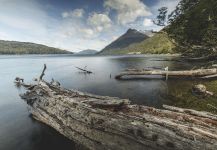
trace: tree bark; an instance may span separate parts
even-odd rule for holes
[[[39,80],[43,80],[42,79],[45,74],[45,71],[47,67],[46,68],[46,64],[44,64],[44,67],[42,72],[39,78]]]
[[[209,78],[216,77],[217,73],[217,69],[215,68],[211,69],[204,69],[190,70],[178,71],[174,71],[156,70],[131,70],[122,72],[114,77],[117,79],[119,79],[125,76],[129,76],[148,75],[159,75],[164,76],[168,75],[168,78],[177,78],[182,77],[187,78],[192,77],[199,78],[203,78],[204,76],[204,79]]]
[[[21,97],[23,99],[27,102],[30,112],[35,119],[44,123],[52,127],[65,136],[74,141],[92,150],[102,150],[106,149],[119,150],[145,150],[202,150],[206,149],[213,150],[217,150],[217,116],[211,113],[195,111],[196,110],[178,108],[164,105],[167,110],[156,109],[151,107],[136,105],[132,105],[128,99],[121,99],[113,97],[99,96],[72,90],[65,89],[51,84],[45,81],[41,80],[33,84],[33,88],[27,90]]]

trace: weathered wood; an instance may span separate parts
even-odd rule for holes
[[[31,114],[35,119],[44,123],[52,127],[65,136],[91,150],[105,150],[109,149],[116,150],[130,150],[134,149],[139,150],[183,150],[187,149],[192,150],[201,150],[206,149],[213,150],[217,149],[217,116],[213,114],[205,112],[201,112],[189,109],[185,109],[164,105],[165,110],[156,109],[151,107],[136,105],[131,105],[129,99],[121,99],[114,97],[100,96],[62,88],[58,85],[49,83],[43,80],[39,80],[35,84],[31,84],[31,88],[27,88],[27,92],[19,96],[27,102]]]
[[[19,77],[16,77],[15,79],[15,83],[19,83],[24,82],[24,79]]]
[[[114,77],[117,79],[119,79],[125,76],[131,76],[152,75],[156,75],[167,76],[168,74],[168,78],[177,78],[181,77],[183,78],[187,78],[191,77],[200,78],[204,77],[205,78],[209,78],[216,77],[217,75],[217,69],[215,68],[211,68],[213,69],[200,69],[192,70],[174,71],[156,70],[130,70],[122,72]]]
[[[84,72],[90,74],[94,72],[84,69],[83,69],[79,67],[74,67]]]
[[[111,149],[116,150],[130,150],[134,149],[141,150],[145,149],[150,150],[182,150],[186,149],[193,150],[199,150],[208,149],[213,150],[217,149],[217,116],[211,113],[203,112],[187,109],[183,109],[164,105],[165,110],[156,109],[151,107],[135,105],[131,105],[129,100],[103,96],[99,96],[72,90],[68,90],[41,80],[41,81],[35,83],[33,88],[20,96],[28,103],[28,105],[30,112],[34,118],[52,127],[65,136],[85,146],[89,149],[96,150]]]
[[[44,64],[44,67],[42,72],[39,78],[39,80],[43,80],[42,79],[45,74],[45,71],[47,67],[46,68],[46,64]]]
[[[190,61],[207,61],[216,60],[217,56],[217,55],[206,55],[208,56],[198,57],[194,57],[192,58],[188,57],[184,57],[185,60]]]

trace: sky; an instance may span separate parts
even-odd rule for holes
[[[172,11],[180,0],[0,0],[0,39],[3,40],[17,41],[38,43],[71,51],[76,52],[87,49],[100,50],[126,32],[130,28],[132,28],[143,31],[148,30],[160,30],[161,28],[153,24],[152,20],[156,17],[158,8],[165,6],[171,11]]]

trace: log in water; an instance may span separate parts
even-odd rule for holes
[[[174,71],[156,70],[135,70],[133,69],[129,70],[129,69],[123,72],[122,72],[114,77],[117,79],[119,79],[125,76],[133,76],[150,75],[155,75],[168,76],[170,78],[187,78],[192,77],[204,79],[212,78],[216,78],[217,76],[217,69],[215,68],[211,68],[213,69],[200,69],[192,70]]]
[[[156,109],[151,107],[136,105],[131,105],[129,100],[125,99],[121,99],[113,97],[99,96],[72,90],[65,89],[42,80],[41,80],[31,85],[21,97],[23,99],[27,102],[30,112],[35,119],[44,123],[52,127],[65,136],[74,141],[92,150],[101,150],[105,149],[120,150],[130,150],[134,149],[139,150],[145,149],[150,150],[181,150],[185,149],[194,150],[200,150],[209,149],[213,150],[217,149],[217,116],[211,113],[203,112],[187,109],[183,109],[165,105],[166,110]]]

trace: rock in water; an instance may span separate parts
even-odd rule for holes
[[[198,95],[202,95],[206,96],[207,95],[212,95],[210,96],[214,95],[213,92],[207,91],[207,89],[205,85],[201,84],[196,84],[198,85],[194,85],[192,88],[192,92]]]
[[[196,84],[198,85],[194,85],[192,88],[192,91],[197,94],[205,94],[207,90],[205,85],[201,84]]]

